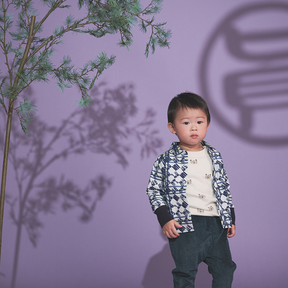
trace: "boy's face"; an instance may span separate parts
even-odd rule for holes
[[[205,113],[201,109],[186,108],[178,110],[175,118],[174,123],[168,123],[168,127],[172,134],[176,134],[180,141],[179,146],[183,149],[187,151],[199,151],[203,149],[200,143],[205,137],[208,130],[209,124],[207,121],[207,117]]]

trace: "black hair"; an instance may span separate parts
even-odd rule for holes
[[[208,106],[206,102],[203,98],[196,94],[189,92],[186,92],[179,94],[172,99],[168,107],[168,111],[167,114],[168,118],[168,122],[174,123],[175,118],[177,113],[179,109],[188,108],[196,109],[200,109],[206,114],[208,125],[210,122],[210,114]]]

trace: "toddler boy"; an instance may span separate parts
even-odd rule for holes
[[[164,233],[169,239],[170,250],[176,266],[172,272],[174,284],[174,288],[193,288],[198,267],[201,262],[205,262],[208,266],[208,271],[213,276],[212,288],[231,288],[233,277],[236,266],[232,260],[228,240],[235,235],[235,215],[230,190],[230,186],[220,153],[206,142],[204,140],[209,127],[210,117],[208,106],[203,98],[193,93],[186,92],[178,95],[171,100],[168,109],[168,127],[171,133],[176,134],[180,142],[174,142],[168,151],[159,156],[153,166],[147,190],[152,210],[156,215]]]

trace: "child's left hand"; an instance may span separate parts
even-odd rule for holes
[[[233,223],[231,228],[228,228],[227,237],[230,238],[234,236],[236,231],[235,232],[236,229],[234,224]]]

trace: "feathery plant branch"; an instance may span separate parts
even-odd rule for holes
[[[14,101],[13,94],[10,95],[13,95],[9,97],[9,103],[6,131],[4,150],[3,164],[2,173],[1,184],[0,207],[0,259],[1,261],[2,241],[3,222],[4,210],[5,192],[7,175],[9,148],[11,128],[12,124],[13,108]],[[33,39],[32,34],[34,28],[35,20],[35,16],[32,16],[29,25],[29,31],[26,45],[25,49],[19,68],[18,72],[21,72],[23,70],[30,48]],[[18,85],[19,77],[20,76],[16,75],[13,85],[11,88],[10,92],[13,92],[14,87]],[[12,82],[12,79],[9,80]]]
[[[0,80],[0,109],[4,109],[7,116],[7,121],[1,186],[0,219],[1,225],[0,230],[0,254],[1,248],[4,203],[11,124],[13,113],[17,115],[24,133],[28,134],[28,125],[37,110],[35,104],[28,99],[19,99],[25,90],[35,82],[47,82],[54,78],[58,87],[62,91],[75,85],[79,88],[81,95],[78,105],[82,107],[88,106],[91,101],[90,92],[100,75],[115,62],[115,55],[107,56],[106,52],[99,52],[94,59],[85,63],[81,69],[73,66],[70,56],[64,56],[62,61],[58,64],[51,61],[58,45],[62,43],[64,35],[71,32],[75,34],[86,34],[98,39],[110,34],[115,34],[119,35],[118,45],[129,48],[133,40],[132,28],[139,24],[138,28],[144,33],[150,32],[144,53],[147,58],[150,52],[154,53],[156,46],[163,47],[169,47],[169,40],[172,32],[164,27],[166,23],[155,23],[155,15],[160,11],[163,0],[153,0],[142,10],[140,0],[77,0],[78,9],[82,10],[80,18],[70,15],[63,20],[63,24],[56,27],[48,36],[44,35],[43,27],[47,20],[52,17],[53,13],[60,9],[67,10],[71,8],[65,0],[43,0],[39,1],[25,0],[0,0],[0,48],[4,57],[5,71],[0,71],[3,76]],[[35,19],[38,14],[37,7],[42,4],[47,8],[42,19]],[[13,19],[13,15],[17,15],[17,19]],[[18,106],[14,107],[15,102]]]
[[[14,55],[12,66],[7,69],[10,71],[10,81],[15,74],[20,80],[18,85],[14,85],[13,90],[11,85],[3,85],[7,89],[2,89],[1,94],[2,98],[13,98],[16,100],[23,90],[36,81],[48,81],[52,78],[56,79],[56,83],[62,92],[64,88],[69,88],[75,85],[81,90],[81,99],[77,104],[84,107],[88,105],[91,100],[89,93],[95,82],[105,69],[109,68],[115,61],[115,55],[108,57],[103,51],[98,55],[95,60],[84,64],[83,69],[75,69],[72,63],[72,59],[68,65],[64,58],[63,60],[66,64],[61,63],[57,68],[51,61],[51,57],[55,51],[55,46],[61,43],[62,37],[69,32],[84,33],[97,38],[101,38],[108,34],[115,34],[119,33],[120,37],[118,45],[128,47],[132,44],[133,35],[131,31],[137,22],[141,23],[139,26],[142,32],[147,33],[149,26],[151,29],[149,40],[146,46],[145,53],[147,58],[150,50],[155,53],[155,46],[165,47],[169,47],[170,30],[165,31],[164,27],[165,23],[155,24],[153,14],[159,13],[163,0],[152,0],[143,10],[139,1],[134,0],[126,1],[114,1],[110,0],[102,1],[79,0],[78,5],[79,9],[86,8],[86,15],[79,19],[75,20],[75,16],[69,15],[62,26],[56,26],[53,34],[48,37],[39,37],[45,22],[57,9],[69,9],[70,5],[64,5],[66,0],[42,0],[41,2],[48,7],[48,11],[40,21],[35,23],[35,27],[33,31],[33,42],[25,63],[25,67],[24,71],[13,72],[18,66],[23,56],[22,47],[25,43],[25,37],[27,36],[29,24],[29,16],[37,14],[37,12],[33,7],[33,1],[2,1],[3,10],[3,18],[7,28],[3,30],[5,36],[9,30],[10,35],[14,41],[18,43],[18,47],[12,48],[12,41],[5,45],[5,38],[3,41],[5,49],[4,53],[7,65],[9,65],[8,57],[9,53]],[[16,31],[10,31],[13,23],[12,19],[8,16],[7,11],[10,6],[21,11],[18,14],[18,21],[16,25]],[[1,99],[1,105],[5,106],[5,100]],[[25,119],[29,123],[30,117]]]

